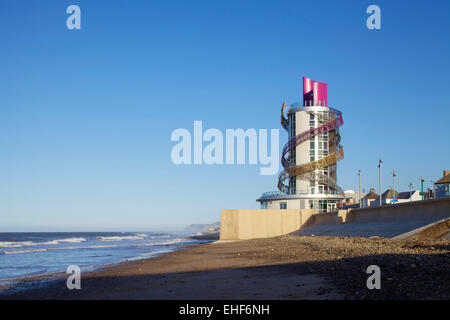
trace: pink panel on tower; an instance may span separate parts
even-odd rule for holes
[[[326,107],[327,105],[327,84],[325,83],[318,82],[310,79],[306,77],[303,77],[303,101],[320,101],[320,103],[324,103]]]

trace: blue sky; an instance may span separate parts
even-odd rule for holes
[[[64,230],[147,230],[181,228],[191,223],[218,222],[221,208],[257,208],[256,198],[263,192],[276,189],[277,176],[260,176],[258,165],[210,166],[174,166],[170,159],[172,131],[177,128],[193,129],[193,120],[202,120],[204,128],[269,128],[280,129],[280,150],[288,138],[279,123],[280,105],[285,100],[289,103],[299,100],[302,75],[328,84],[328,103],[343,112],[344,124],[341,131],[345,157],[338,167],[338,182],[345,189],[358,189],[357,170],[362,169],[363,188],[378,187],[378,157],[384,160],[383,178],[385,187],[392,185],[391,170],[396,169],[398,189],[406,191],[409,183],[419,186],[419,176],[424,176],[427,188],[449,168],[450,70],[450,1],[315,1],[74,1],[1,1],[0,9],[0,231]],[[372,3],[381,7],[382,30],[367,30],[365,10]],[[66,7],[75,3],[81,7],[82,30],[66,29]]]

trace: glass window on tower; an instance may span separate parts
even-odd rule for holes
[[[296,117],[295,113],[293,113],[289,115],[289,124],[290,122],[289,133],[290,139],[294,137],[295,135]]]
[[[311,128],[315,127],[315,119],[313,114],[310,114],[310,117],[309,124]]]
[[[296,177],[293,177],[289,179],[289,194],[296,194]]]

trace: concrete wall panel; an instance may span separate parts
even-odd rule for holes
[[[378,207],[373,207],[358,209],[339,210],[339,212],[329,213],[318,213],[314,210],[306,209],[299,210],[293,209],[282,210],[278,209],[234,210],[221,210],[221,224],[220,239],[227,240],[233,240],[272,237],[290,233],[302,228],[310,225],[349,224],[358,223],[391,222],[424,221],[445,219],[450,216],[450,198],[442,199],[429,200]]]
[[[229,209],[221,211],[221,223],[220,240],[240,240],[258,238],[274,237],[296,231],[301,227],[303,221],[310,221],[313,210],[306,210],[304,218],[302,215],[304,210],[257,209],[251,210],[238,210]]]

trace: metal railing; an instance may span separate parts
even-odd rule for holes
[[[306,101],[302,102],[296,102],[292,103],[288,106],[285,106],[286,111],[289,112],[296,112],[302,110],[303,108],[316,106],[319,107],[327,107],[330,109],[329,111],[337,115],[340,115],[341,113],[340,111],[331,107],[326,105],[324,101]]]
[[[334,165],[344,157],[343,149],[340,143],[339,127],[343,124],[342,112],[327,106],[326,115],[319,112],[313,112],[313,116],[318,116],[320,126],[310,128],[291,138],[283,148],[281,160],[284,169],[280,174],[278,180],[278,189],[284,194],[289,193],[289,186],[284,184],[286,180],[296,176],[302,176],[305,174],[321,168]],[[292,153],[295,149],[295,147],[311,139],[311,138],[329,132],[335,132],[336,140],[336,147],[335,152],[304,164],[298,165],[292,162],[291,157]],[[295,112],[300,110],[305,107],[312,106],[326,106],[325,101],[315,101],[307,100],[302,103],[298,102],[291,104],[288,108],[284,102],[281,109],[281,123],[284,129],[289,132],[290,124],[290,119],[285,117],[285,111],[290,112]],[[334,189],[338,189],[338,194],[342,194],[342,190],[334,180],[329,177],[320,180],[325,184]],[[311,111],[304,110],[309,113]]]
[[[312,193],[307,190],[303,190],[305,191],[298,191],[294,193],[287,193],[279,191],[275,191],[265,192],[261,195],[261,198],[275,197],[280,196],[286,196],[305,195],[341,195],[343,194],[336,190],[327,191],[327,192],[316,193]]]

